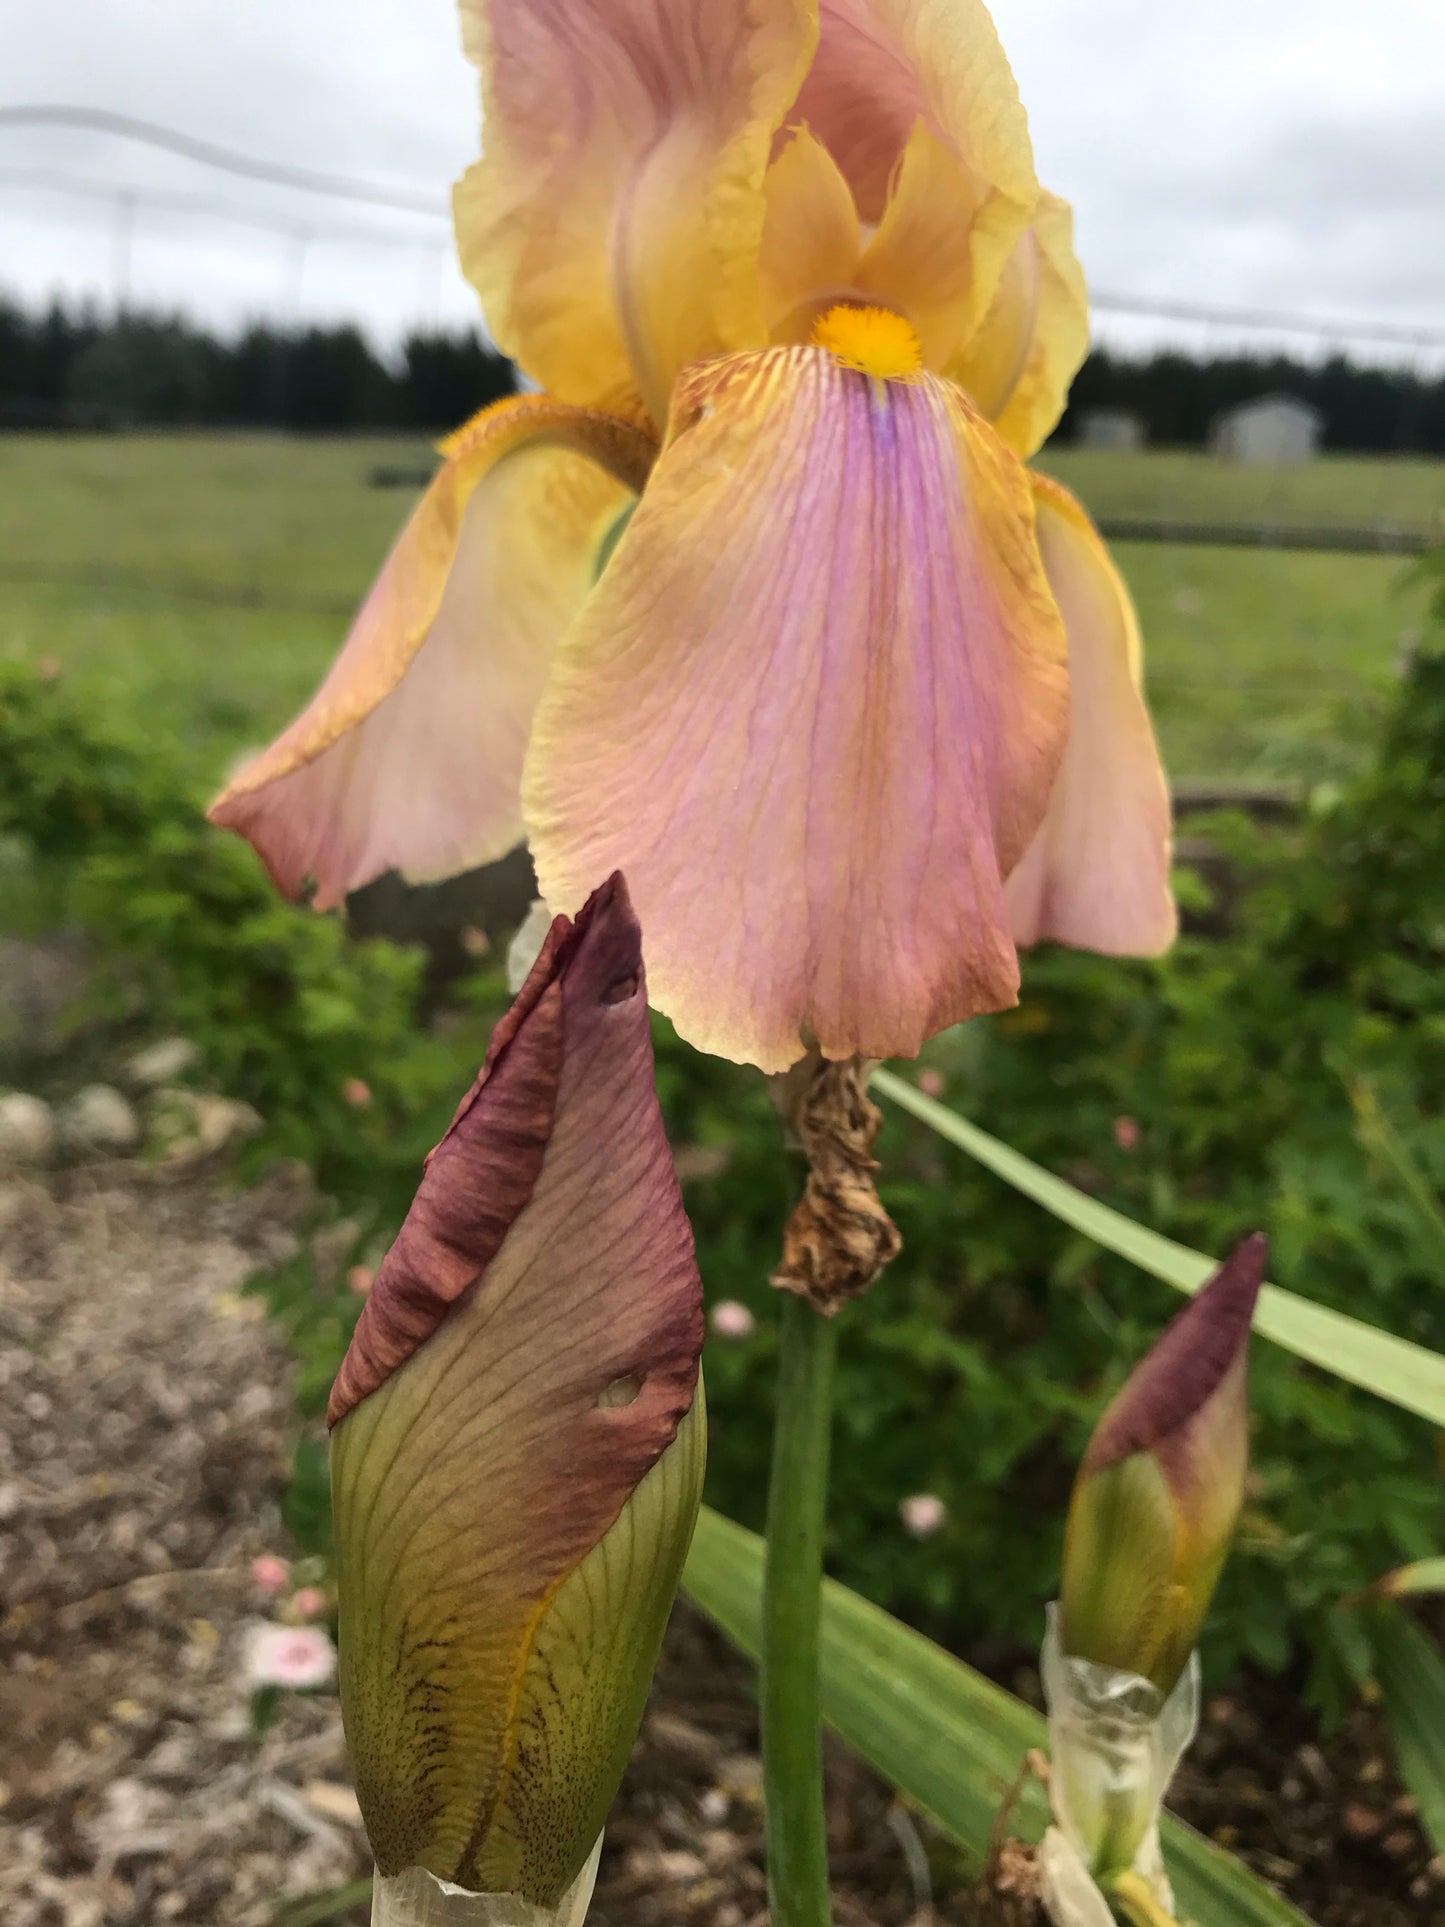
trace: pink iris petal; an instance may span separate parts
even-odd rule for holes
[[[761,340],[757,268],[763,218],[763,179],[774,133],[803,80],[815,33],[814,0],[461,0],[464,45],[483,73],[484,154],[457,185],[455,204],[460,260],[481,296],[493,333],[538,382],[568,400],[615,407],[637,387],[660,425],[674,377],[687,361]]]
[[[1043,827],[1008,882],[1007,895],[1014,936],[1022,947],[1047,939],[1111,955],[1156,955],[1168,948],[1177,931],[1177,914],[1170,889],[1171,816],[1168,790],[1141,687],[1139,633],[1128,591],[1085,512],[1063,488],[1036,476],[1039,544],[1048,578],[1063,614],[1068,636],[1072,707],[1068,748]]]
[[[1040,825],[1064,743],[1068,708],[1062,626],[1039,563],[1026,473],[956,389],[933,378],[888,386],[842,368],[824,350],[795,348],[733,358],[690,371],[674,396],[675,435],[609,568],[561,648],[534,726],[523,790],[541,890],[551,904],[580,903],[597,876],[625,866],[647,935],[654,1000],[698,1046],[777,1070],[796,1060],[811,1034],[829,1057],[909,1055],[945,1025],[1016,1000],[1017,968],[1001,884]]]
[[[532,712],[557,639],[592,584],[598,540],[629,497],[619,475],[640,486],[653,450],[648,435],[612,418],[529,395],[496,406],[451,438],[445,462],[392,551],[337,660],[310,705],[271,747],[244,768],[212,807],[211,820],[241,833],[256,846],[281,889],[294,897],[313,876],[321,910],[392,867],[417,880],[452,874],[502,855],[524,835],[517,788]]]
[[[917,121],[923,120],[983,182],[999,187],[1021,202],[1020,231],[1036,190],[1026,119],[993,22],[982,0],[819,0],[820,46],[791,118],[810,127],[832,153],[852,187],[862,218],[875,224],[884,214],[895,170]]]

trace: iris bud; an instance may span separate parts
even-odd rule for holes
[[[1243,1498],[1248,1442],[1247,1369],[1249,1330],[1265,1264],[1266,1240],[1256,1235],[1245,1241],[1166,1330],[1106,1411],[1090,1443],[1075,1485],[1067,1526],[1061,1606],[1061,1639],[1066,1655],[1138,1675],[1168,1697],[1193,1651],[1230,1542]]]
[[[355,1784],[378,1872],[374,1919],[391,1927],[487,1922],[493,1927],[574,1927],[586,1913],[601,1829],[631,1747],[700,1500],[705,1428],[698,1371],[704,1324],[695,1254],[657,1104],[638,927],[620,877],[613,877],[572,922],[558,917],[516,1002],[497,1028],[481,1074],[429,1161],[414,1204],[366,1302],[331,1398],[331,1462],[338,1568],[340,1691]]]

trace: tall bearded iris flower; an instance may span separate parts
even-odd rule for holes
[[[570,910],[612,869],[625,868],[647,933],[654,999],[694,1044],[777,1071],[815,1040],[826,1057],[907,1055],[940,1027],[1016,1000],[1018,945],[1049,937],[1109,952],[1157,952],[1172,938],[1166,794],[1140,686],[1138,636],[1126,591],[1079,504],[1023,465],[1054,425],[1087,340],[1086,302],[1066,207],[1037,184],[1024,113],[989,16],[978,0],[462,0],[466,47],[484,72],[484,155],[455,193],[461,255],[499,342],[547,392],[501,403],[458,431],[325,684],[302,717],[228,788],[213,815],[253,839],[288,892],[314,876],[322,908],[389,867],[426,879],[496,857],[527,836],[547,902]]]

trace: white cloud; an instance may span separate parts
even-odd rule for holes
[[[1428,0],[1213,0],[1206,7],[1137,0],[996,0],[995,13],[1029,107],[1042,177],[1077,204],[1080,246],[1093,284],[1107,291],[1438,325],[1445,289],[1445,12]],[[452,0],[255,0],[246,8],[162,0],[102,0],[79,33],[73,8],[23,7],[6,32],[5,101],[71,101],[141,115],[257,156],[435,192],[439,203],[478,145],[478,78],[462,57]],[[278,188],[217,177],[184,161],[93,134],[0,128],[0,280],[27,293],[113,293],[120,251],[114,205],[7,180],[14,170],[47,170],[238,207],[311,230],[298,284],[298,242],[224,219],[139,203],[128,251],[134,295],[229,323],[299,305],[306,316],[358,318],[384,338],[418,321],[469,322],[477,310],[446,246],[447,228]]]

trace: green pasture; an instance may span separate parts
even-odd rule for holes
[[[406,493],[367,485],[374,466],[423,467],[432,457],[419,438],[300,440],[275,436],[0,437],[0,660],[57,661],[65,674],[218,767],[274,731],[313,688],[410,502]],[[1324,779],[1352,766],[1362,737],[1361,719],[1391,685],[1399,655],[1418,631],[1423,599],[1398,558],[1127,543],[1117,553],[1140,605],[1148,650],[1149,686],[1169,766],[1177,778]],[[1334,459],[1286,471],[1235,469],[1198,454],[1156,450],[1133,456],[1061,449],[1043,461],[1099,514],[1160,514],[1184,519],[1427,523],[1445,509],[1445,464]]]

